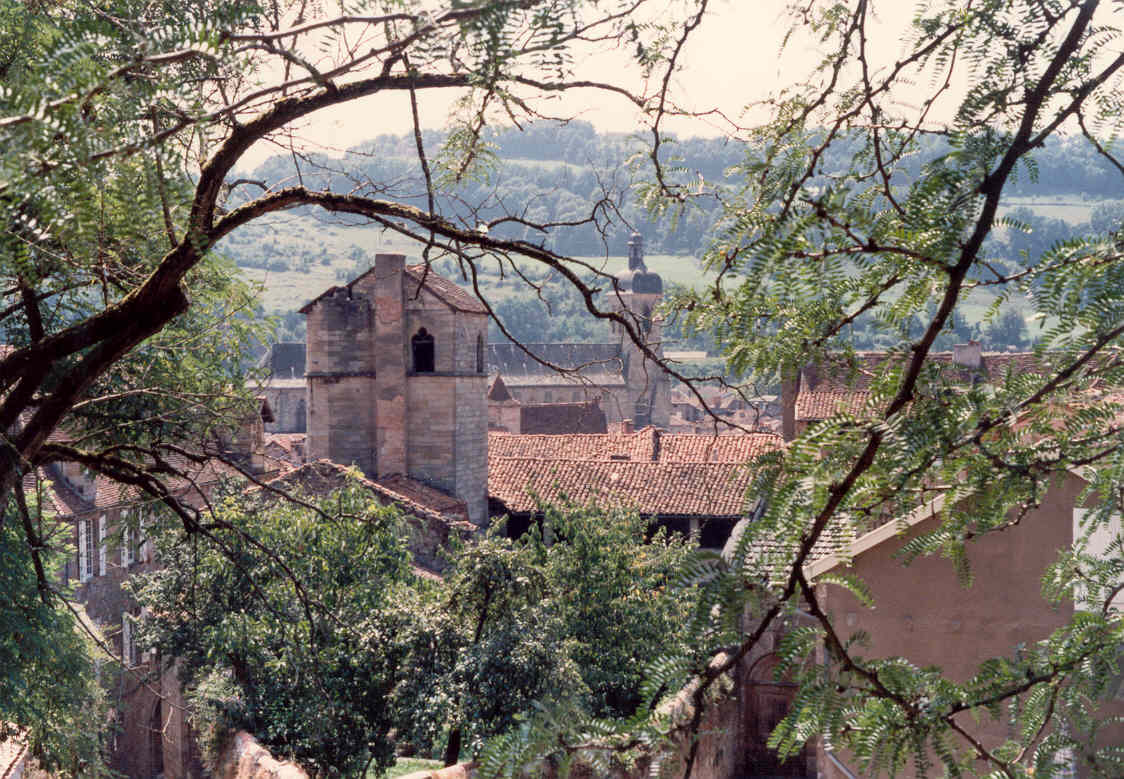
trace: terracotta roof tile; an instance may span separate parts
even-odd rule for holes
[[[782,448],[782,438],[772,433],[757,433],[715,436],[705,434],[667,433],[648,427],[632,433],[549,435],[517,435],[493,432],[489,434],[489,459],[518,458],[542,460],[633,461],[745,463],[767,452]]]
[[[436,519],[451,525],[465,525],[472,530],[476,527],[467,521],[467,508],[463,501],[407,477],[395,475],[374,482],[363,477],[355,470],[323,459],[304,464],[268,482],[269,486],[281,489],[291,489],[299,487],[309,494],[323,495],[345,486],[351,478],[357,478],[358,482],[387,502],[396,503],[409,513],[428,519]]]
[[[307,435],[303,433],[264,433],[264,455],[271,464],[282,464],[299,465],[305,462],[307,449],[306,444]]]
[[[691,517],[739,517],[745,513],[749,471],[744,465],[729,463],[684,463],[641,461],[557,461],[546,463],[540,459],[500,458],[490,462],[488,486],[490,497],[502,503],[506,510],[515,513],[530,513],[537,509],[536,497],[544,501],[570,500],[582,504],[591,503],[635,510],[644,515]]]
[[[771,433],[755,432],[757,433],[721,435],[717,436],[704,434],[661,434],[659,438],[659,461],[664,462],[703,462],[746,463],[768,452],[780,449],[784,440],[778,435]]]
[[[414,282],[412,288],[408,285],[406,292],[408,298],[416,293],[419,284],[454,309],[470,313],[487,314],[487,310],[477,298],[451,280],[440,275],[430,268],[427,272],[425,263],[406,267],[405,272]]]
[[[811,421],[827,419],[837,414],[858,415],[865,408],[870,393],[864,390],[849,390],[829,389],[827,390],[800,392],[795,402],[795,418],[800,421]]]

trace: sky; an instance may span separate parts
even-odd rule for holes
[[[685,106],[698,112],[716,108],[731,117],[747,123],[762,119],[761,112],[745,111],[747,104],[764,99],[774,88],[807,74],[822,54],[811,41],[794,39],[781,55],[782,40],[788,28],[782,0],[711,0],[711,10],[689,40],[673,82],[674,92]],[[295,129],[303,142],[330,151],[341,151],[381,133],[402,134],[411,131],[409,104],[405,94],[376,95],[321,114]],[[588,89],[579,94],[571,94],[550,109],[558,115],[575,115],[604,132],[635,132],[644,126],[635,108],[627,100]],[[872,48],[885,58],[893,58],[901,49],[900,39],[912,13],[912,3],[899,0],[878,6],[876,23],[871,31]],[[641,73],[622,49],[609,49],[582,62],[577,77],[642,85]],[[682,136],[719,135],[731,128],[717,117],[671,120],[664,127]],[[421,123],[429,129],[445,126],[453,100],[419,95]],[[251,168],[279,150],[275,145],[256,146],[243,159],[243,165]],[[677,0],[663,0],[670,6]]]

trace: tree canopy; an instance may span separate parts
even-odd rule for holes
[[[1119,22],[1099,0],[922,3],[898,51],[870,39],[877,2],[796,4],[789,10],[790,42],[812,41],[822,56],[815,69],[765,100],[771,119],[751,127],[728,125],[742,156],[719,177],[701,176],[670,159],[663,123],[676,107],[667,88],[696,28],[711,18],[708,0],[677,4],[677,15],[651,20],[642,1],[502,0],[441,6],[407,0],[351,3],[343,16],[315,16],[313,3],[18,2],[1,0],[0,16],[0,242],[5,350],[0,355],[0,491],[10,496],[26,475],[53,462],[76,462],[164,499],[187,535],[217,539],[215,518],[179,504],[164,484],[170,452],[209,438],[239,409],[238,346],[252,339],[242,291],[211,251],[220,239],[270,213],[306,206],[365,219],[420,240],[426,262],[449,255],[473,287],[483,266],[520,277],[526,261],[570,284],[591,317],[615,321],[653,358],[634,319],[611,311],[612,281],[586,261],[562,255],[544,240],[505,235],[502,224],[523,224],[538,233],[618,219],[611,185],[588,212],[545,223],[516,203],[495,214],[484,201],[445,211],[442,197],[469,176],[487,177],[493,159],[484,127],[545,116],[540,98],[570,89],[597,89],[649,112],[640,202],[660,219],[689,223],[698,202],[722,204],[705,260],[718,278],[707,290],[683,290],[668,301],[690,331],[711,334],[734,371],[780,382],[807,364],[853,354],[848,327],[862,317],[893,348],[863,413],[841,414],[802,435],[758,475],[753,492],[763,510],[728,556],[691,568],[712,598],[698,613],[694,646],[652,669],[651,695],[693,677],[697,712],[719,676],[752,651],[769,627],[801,610],[814,624],[792,634],[783,654],[801,686],[799,705],[773,737],[783,751],[817,737],[848,748],[870,771],[933,762],[952,775],[983,769],[1005,777],[1048,774],[1070,759],[1106,775],[1120,775],[1120,755],[1098,743],[1098,700],[1111,686],[1124,627],[1110,603],[1119,590],[1119,546],[1107,559],[1064,550],[1047,589],[1057,599],[1072,599],[1076,587],[1101,599],[1040,645],[984,666],[971,684],[957,684],[899,658],[868,657],[824,611],[804,565],[826,532],[858,533],[875,519],[908,513],[933,485],[948,485],[940,530],[917,540],[909,553],[945,555],[969,575],[964,547],[981,536],[1011,529],[1060,473],[1085,468],[1097,503],[1086,528],[1111,530],[1121,481],[1120,432],[1110,394],[1089,390],[1118,387],[1124,322],[1119,225],[1098,214],[1099,230],[1042,246],[1028,243],[1018,267],[998,262],[991,249],[1004,197],[1044,172],[1037,161],[1049,140],[1066,132],[1111,178],[1124,173],[1113,143],[1119,129]],[[394,181],[363,181],[338,190],[296,181],[244,181],[232,175],[254,143],[280,142],[299,120],[378,93],[400,93],[411,102],[425,202],[408,202]],[[978,287],[1023,297],[1033,316],[1038,370],[963,388],[930,367],[929,355]],[[654,86],[650,92],[575,78],[574,63],[586,45],[625,40]],[[507,743],[521,766],[527,758],[582,752],[589,734],[548,713]],[[17,504],[26,556],[49,630],[61,595],[51,586],[42,531]],[[415,102],[454,89],[464,98],[439,151],[429,149]],[[1015,700],[1011,741],[993,750],[974,739],[964,715],[990,717]],[[655,716],[620,729],[658,731],[667,724]],[[20,714],[18,724],[43,725],[42,708]],[[827,663],[800,664],[819,645]]]

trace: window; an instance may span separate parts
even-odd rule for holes
[[[136,648],[134,638],[132,616],[126,612],[123,611],[121,621],[122,649],[121,657],[122,663],[127,667],[132,667],[136,665]]]
[[[79,580],[87,583],[93,576],[93,529],[91,520],[78,520],[78,558]]]
[[[484,353],[484,338],[483,334],[478,334],[476,340],[476,372],[481,374],[485,372]]]
[[[430,373],[435,371],[435,343],[434,338],[423,326],[412,339],[413,364],[415,373]]]
[[[107,574],[107,546],[106,542],[107,528],[108,523],[106,515],[103,514],[98,521],[98,547],[99,571],[101,575]]]

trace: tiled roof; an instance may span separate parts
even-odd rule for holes
[[[593,376],[613,377],[616,382],[622,381],[623,365],[619,344],[560,343],[526,343],[525,348],[549,364],[565,370],[579,370],[582,376],[598,384],[603,383]],[[533,359],[522,349],[514,343],[495,343],[487,345],[486,356],[488,374],[502,374],[509,385],[525,383],[525,377],[536,376],[547,376],[556,384],[572,383],[575,379],[566,379],[551,368]]]
[[[549,435],[516,435],[494,432],[489,434],[489,459],[516,458],[543,460],[588,460],[686,462],[719,462],[737,464],[745,463],[767,452],[782,448],[782,438],[772,433],[757,433],[716,436],[701,434],[666,433],[650,427],[632,433]]]
[[[422,286],[452,308],[469,313],[487,314],[487,310],[478,299],[452,281],[438,274],[423,263],[411,266],[407,266],[405,270],[406,276],[414,281],[414,285],[407,285],[407,299],[417,293],[418,284]]]
[[[447,521],[461,522],[475,529],[468,519],[468,511],[465,502],[422,483],[401,475],[393,475],[374,482],[375,488],[397,503],[410,510],[417,512],[428,512]]]
[[[758,433],[721,435],[717,436],[701,434],[660,434],[659,439],[659,461],[664,462],[706,462],[745,463],[768,452],[780,449],[783,444],[783,439],[775,433]]]
[[[603,434],[607,432],[607,422],[606,417],[597,400],[588,402],[523,405],[520,409],[520,429],[522,434]]]
[[[416,295],[419,285],[453,309],[470,313],[486,314],[487,310],[479,300],[452,281],[440,275],[431,269],[427,273],[425,264],[405,266],[404,275],[414,283],[407,283],[405,293],[408,299]],[[307,314],[316,302],[336,292],[340,287],[332,286],[300,308],[300,312]],[[375,271],[373,267],[349,282],[344,286],[349,290],[359,281]]]
[[[567,499],[582,504],[592,503],[635,510],[644,515],[671,517],[739,517],[745,513],[749,472],[744,465],[729,463],[683,463],[640,461],[555,461],[547,463],[540,459],[498,458],[489,463],[488,495],[502,504],[511,513],[529,513],[537,510],[537,498],[547,502]]]
[[[274,461],[298,465],[303,463],[305,457],[307,434],[303,433],[268,433],[264,433],[264,455]]]
[[[278,342],[271,345],[270,350],[263,360],[264,367],[269,368],[269,378],[281,379],[303,378],[305,373],[306,347],[305,342]]]
[[[474,528],[467,520],[467,508],[463,501],[406,477],[394,475],[374,482],[363,477],[355,470],[323,459],[304,464],[268,482],[270,487],[281,489],[299,488],[311,495],[325,495],[348,484],[350,479],[354,479],[387,502],[396,503],[409,513],[428,519],[437,519],[447,524],[458,525],[463,522]]]
[[[841,356],[831,358],[826,365],[809,365],[802,370],[800,391],[795,403],[796,420],[807,421],[827,419],[837,413],[857,414],[862,411],[869,397],[869,389],[874,380],[892,366],[901,366],[901,354],[886,352],[856,352],[851,359]],[[954,362],[954,352],[930,352],[927,363],[938,367],[942,378],[957,384],[968,384],[976,380],[1000,381],[1009,373],[1016,375],[1047,370],[1048,359],[1029,352],[981,352],[981,364],[978,370]]]
[[[891,366],[901,366],[901,353],[873,351],[860,351],[853,354],[853,360],[841,355],[830,359],[827,365],[809,365],[802,370],[801,390],[869,390],[872,380]],[[1008,370],[1016,374],[1040,371],[1045,368],[1042,358],[1030,352],[981,352],[981,367],[978,372],[954,362],[952,351],[931,352],[926,359],[928,363],[940,366],[943,374],[953,382],[970,382],[976,374],[993,381],[1001,379]]]
[[[795,402],[795,419],[802,421],[808,421],[828,419],[836,414],[859,414],[865,406],[870,394],[863,390],[850,390],[828,389],[827,390],[800,392]]]

